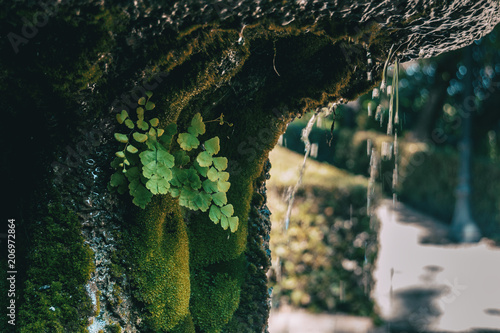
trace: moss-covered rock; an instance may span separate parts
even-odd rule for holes
[[[190,284],[189,261],[189,242],[186,228],[179,206],[171,197],[155,197],[153,202],[144,210],[138,209],[134,219],[130,221],[128,242],[130,242],[129,248],[132,283],[136,289],[134,293],[137,299],[144,304],[143,310],[147,321],[146,328],[155,331],[170,331],[189,315]]]
[[[409,59],[423,52],[428,55],[468,43],[490,30],[498,20],[496,5],[471,7],[453,2],[439,2],[426,8],[418,1],[405,1],[397,5],[353,2],[342,8],[335,3],[250,1],[231,0],[209,4],[205,1],[171,2],[164,4],[140,2],[134,4],[83,0],[50,3],[1,1],[0,39],[0,89],[4,96],[1,144],[6,163],[0,163],[0,172],[7,177],[8,196],[6,205],[27,233],[19,236],[19,260],[28,264],[19,270],[22,306],[19,315],[19,330],[27,332],[48,330],[77,332],[84,329],[86,313],[90,318],[92,296],[100,306],[95,326],[105,319],[107,325],[118,324],[126,331],[194,331],[217,331],[230,321],[240,300],[251,301],[244,293],[265,289],[248,287],[245,267],[265,271],[267,265],[258,266],[249,258],[262,255],[261,249],[248,243],[255,241],[253,202],[260,202],[256,184],[269,153],[290,121],[296,116],[342,97],[351,99],[375,85],[365,79],[367,71],[377,80],[390,45],[405,40],[398,50],[402,58]],[[112,139],[115,113],[124,109],[135,109],[135,101],[147,90],[155,91],[161,127],[174,122],[184,132],[193,114],[200,112],[204,119],[216,119],[222,112],[233,127],[210,125],[206,135],[221,137],[221,154],[230,160],[231,187],[227,196],[240,220],[240,229],[231,235],[210,221],[206,213],[182,212],[176,201],[168,197],[157,198],[143,211],[137,211],[128,197],[109,193],[106,184],[111,173],[109,163],[116,147]],[[90,253],[78,229],[94,251],[95,271],[89,279],[101,292],[84,294]],[[68,266],[68,285],[47,270]],[[238,330],[261,331],[263,319],[249,322],[245,328],[239,321]],[[56,203],[59,210],[40,215],[38,208]],[[47,194],[54,185],[61,191],[61,198],[55,201]],[[439,26],[449,26],[449,33],[431,34]],[[47,310],[46,302],[56,302],[61,309]],[[430,32],[424,36],[412,32],[419,27]],[[207,310],[215,305],[222,310],[212,314]],[[40,253],[46,253],[50,266],[42,260]],[[40,291],[47,284],[54,293]],[[231,272],[241,270],[244,276],[236,276]],[[404,10],[405,21],[399,20]],[[375,61],[368,66],[369,56]]]
[[[51,203],[46,210],[46,215],[40,217],[39,223],[36,223],[31,236],[31,240],[34,245],[27,258],[29,260],[23,296],[20,300],[19,316],[22,320],[21,332],[86,332],[87,322],[92,313],[92,306],[86,294],[84,286],[94,269],[93,252],[84,242],[76,214],[65,208],[59,203]]]
[[[191,310],[194,322],[196,326],[201,332],[216,333],[221,332],[223,328],[230,320],[238,307],[240,298],[241,279],[237,276],[240,272],[223,272],[200,270],[193,273],[193,291],[191,297]]]

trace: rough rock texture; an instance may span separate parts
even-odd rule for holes
[[[265,328],[267,287],[263,275],[268,266],[265,244],[268,221],[262,177],[268,154],[291,118],[340,98],[351,99],[376,84],[367,80],[368,71],[376,81],[391,45],[403,60],[432,55],[463,46],[485,34],[499,21],[500,4],[496,1],[280,1],[228,1],[157,2],[65,1],[58,2],[0,1],[0,89],[2,93],[2,155],[1,170],[7,181],[6,217],[17,219],[18,328],[19,332],[89,332],[123,330],[129,332],[259,332]],[[147,90],[153,91],[161,127],[175,122],[184,131],[195,112],[201,112],[205,119],[216,119],[222,112],[234,126],[207,125],[207,134],[221,137],[221,153],[230,159],[231,188],[227,195],[242,223],[236,234],[230,234],[211,222],[205,214],[182,211],[175,199],[165,196],[156,198],[144,211],[132,205],[129,196],[110,193],[106,185],[112,171],[109,165],[117,146],[113,138],[116,111],[136,109],[136,101]],[[253,320],[242,320],[251,311]],[[5,315],[0,330],[6,331]]]

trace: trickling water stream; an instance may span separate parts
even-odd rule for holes
[[[318,111],[312,115],[312,116],[308,122],[307,126],[302,130],[302,134],[301,139],[305,145],[305,149],[304,158],[299,170],[299,177],[297,183],[292,187],[287,190],[287,196],[286,201],[288,202],[288,206],[285,217],[285,230],[288,230],[290,219],[290,217],[296,193],[301,184],[305,169],[308,156],[310,155],[311,149],[311,144],[309,139],[309,135],[316,121],[318,115]]]

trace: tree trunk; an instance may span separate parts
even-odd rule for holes
[[[458,177],[458,183],[456,191],[456,200],[454,213],[452,221],[451,234],[456,241],[469,243],[479,241],[481,234],[479,229],[471,216],[470,203],[470,174],[471,152],[472,145],[471,142],[471,123],[475,107],[471,107],[470,100],[475,101],[475,97],[473,89],[473,72],[472,47],[469,46],[465,51],[465,62],[467,66],[467,76],[465,86],[465,96],[463,106],[463,128],[462,137],[459,144],[459,159],[460,163]]]

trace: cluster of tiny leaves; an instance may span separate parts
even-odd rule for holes
[[[173,139],[177,132],[177,124],[170,124],[165,129],[159,128],[159,119],[145,117],[145,112],[153,110],[156,106],[149,100],[153,93],[147,92],[147,100],[144,96],[137,101],[139,105],[133,118],[124,110],[116,116],[118,123],[127,127],[128,133],[114,133],[115,139],[123,145],[123,149],[116,152],[116,158],[111,164],[117,171],[111,176],[110,187],[115,189],[121,194],[128,192],[133,198],[133,203],[143,209],[150,202],[153,195],[170,193],[171,197],[178,198],[180,205],[194,210],[208,211],[210,219],[216,224],[220,223],[225,230],[229,227],[233,233],[238,229],[238,217],[233,215],[233,206],[227,203],[226,192],[230,189],[229,174],[226,170],[228,163],[227,158],[216,156],[220,149],[220,142],[218,136],[200,143],[199,136],[205,134],[205,124],[199,112],[193,118],[187,132],[178,134],[176,141],[181,149],[170,154],[170,147]],[[193,159],[186,152],[201,150]]]

